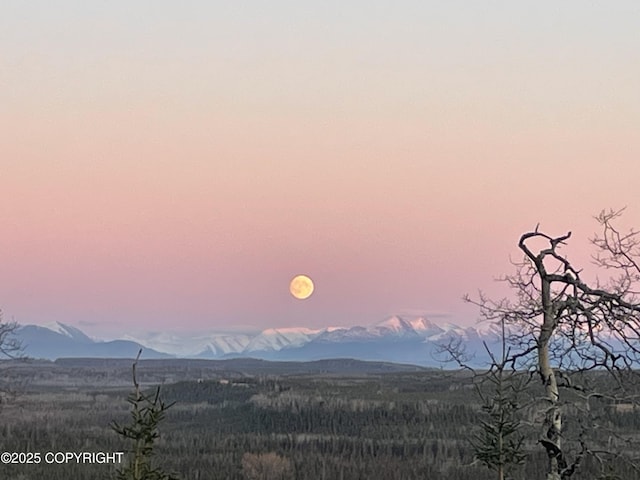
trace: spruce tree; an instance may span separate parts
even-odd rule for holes
[[[117,480],[179,480],[175,476],[165,473],[159,468],[152,465],[155,443],[159,436],[158,426],[165,417],[167,411],[173,404],[165,404],[160,397],[160,387],[156,388],[154,393],[146,394],[141,391],[136,375],[136,367],[142,351],[140,350],[132,366],[134,390],[128,397],[128,401],[131,405],[131,422],[126,425],[121,425],[114,421],[111,426],[115,432],[132,443],[129,457],[125,466],[117,471]]]

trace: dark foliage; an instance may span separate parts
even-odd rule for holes
[[[119,435],[133,444],[127,464],[117,471],[117,480],[178,480],[175,476],[165,473],[159,468],[152,465],[155,445],[159,437],[158,428],[172,404],[167,404],[160,399],[160,387],[156,387],[155,392],[148,394],[142,392],[136,377],[136,367],[141,351],[133,364],[133,375],[134,391],[128,396],[128,402],[131,406],[131,423],[122,426],[115,420],[112,425],[113,430]]]
[[[228,375],[222,371],[217,379],[179,382],[162,386],[162,397],[166,405],[173,403],[161,423],[162,435],[154,439],[154,457],[164,469],[190,480],[246,480],[252,471],[266,471],[265,463],[276,463],[285,477],[303,480],[371,479],[394,480],[494,480],[495,474],[474,460],[474,452],[469,440],[481,431],[481,420],[489,419],[475,393],[471,375],[451,372],[425,372],[346,376],[335,375],[275,376],[254,375],[249,371]],[[103,386],[103,375],[92,380],[90,370],[74,375],[59,371],[54,378],[43,378],[3,411],[0,438],[0,451],[127,451],[131,441],[118,436],[109,426],[114,418],[120,425],[131,421],[131,404],[125,401],[129,388]],[[0,465],[0,478],[63,480],[114,480],[121,465],[69,464],[59,465]],[[623,405],[611,405],[603,400],[594,404],[594,411],[603,427],[618,429],[622,434],[636,432],[640,423],[640,413]],[[528,461],[512,471],[509,478],[527,480],[539,478],[547,460],[534,443],[524,443]],[[581,470],[581,479],[597,479],[601,471],[599,464],[586,461]],[[624,480],[636,477],[624,464],[613,463],[608,471]],[[570,433],[578,428],[574,417],[567,416],[566,427]],[[142,383],[141,388],[155,398],[155,386]],[[603,381],[593,372],[592,382]]]

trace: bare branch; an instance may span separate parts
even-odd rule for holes
[[[507,356],[500,362],[488,351],[492,363],[538,373],[542,390],[536,394],[538,408],[537,421],[539,429],[538,443],[542,446],[549,460],[547,480],[569,479],[578,471],[585,457],[612,450],[597,445],[598,416],[605,406],[622,400],[636,406],[640,397],[640,380],[635,369],[640,365],[640,303],[637,298],[640,287],[640,232],[634,230],[624,233],[613,225],[623,212],[610,210],[596,217],[603,233],[591,240],[597,251],[593,258],[596,265],[612,274],[607,282],[593,285],[582,279],[581,272],[559,251],[571,237],[571,231],[559,236],[551,236],[541,231],[539,226],[521,235],[518,245],[524,256],[523,261],[513,262],[516,272],[502,278],[514,293],[513,299],[492,300],[480,293],[477,300],[466,296],[465,301],[478,306],[482,320],[508,326],[504,336],[508,341]],[[571,430],[578,435],[571,437],[562,423],[565,415],[569,421],[579,424]],[[581,412],[577,417],[567,416],[568,412]]]

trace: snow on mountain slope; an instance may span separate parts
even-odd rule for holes
[[[409,321],[409,322],[415,331],[422,336],[428,338],[443,333],[444,329],[427,319],[423,317],[418,317]]]
[[[58,322],[53,322],[48,324],[44,325],[44,328],[78,341],[86,343],[92,343],[94,340],[89,337],[80,330],[78,328]]]
[[[378,334],[370,332],[367,328],[360,326],[355,326],[348,328],[336,328],[329,331],[328,330],[318,335],[314,340],[316,342],[321,343],[338,343],[371,340],[379,337]]]
[[[404,338],[413,337],[418,337],[418,334],[409,322],[397,316],[393,316],[379,323],[367,328],[367,332],[380,337],[387,336],[391,336]]]
[[[204,333],[155,332],[151,334],[131,335],[125,335],[122,338],[140,343],[150,348],[175,355],[189,357],[198,356],[205,354],[208,356],[220,356],[232,353],[239,353],[243,351],[249,343],[252,336],[245,334],[226,334]]]
[[[301,346],[309,342],[325,330],[316,330],[305,328],[272,328],[263,331],[249,342],[243,351],[243,353],[261,351],[278,351],[284,348]]]
[[[355,326],[347,328],[337,328],[325,331],[321,334],[317,336],[316,340],[320,342],[358,342],[378,340],[386,338],[400,339],[419,338],[419,334],[414,329],[409,322],[397,316],[393,316],[376,324],[367,326]]]
[[[251,340],[251,337],[247,335],[226,335],[222,336],[217,336],[212,338],[206,345],[207,350],[216,355],[223,355],[242,352],[247,347]]]
[[[466,340],[474,340],[480,337],[478,330],[473,327],[462,327],[452,323],[447,323],[442,326],[442,332],[429,337],[428,340],[432,342],[439,342],[453,337],[457,337]]]

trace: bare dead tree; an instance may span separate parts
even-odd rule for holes
[[[2,312],[0,309],[0,360],[11,360],[24,358],[23,355],[24,349],[22,343],[16,336],[19,325],[16,321],[4,322]],[[13,365],[9,362],[3,362],[0,366],[2,373],[0,376],[0,407],[9,399],[16,395],[17,391],[15,382],[12,382],[9,377]]]
[[[504,322],[508,328],[509,358],[505,360],[519,370],[532,372],[538,376],[542,393],[538,395],[533,421],[537,426],[537,440],[549,458],[545,480],[567,480],[575,474],[586,457],[590,456],[603,466],[613,458],[620,459],[624,453],[633,453],[626,439],[612,432],[604,446],[598,444],[593,433],[596,429],[601,438],[605,425],[598,423],[602,405],[618,403],[635,406],[639,399],[638,379],[634,368],[640,367],[640,305],[638,298],[640,283],[640,233],[633,230],[623,234],[613,226],[622,211],[607,211],[596,217],[602,229],[602,234],[591,240],[597,251],[594,257],[595,264],[612,274],[606,282],[596,281],[594,286],[583,279],[580,271],[559,251],[571,237],[571,232],[558,236],[550,236],[537,228],[520,236],[518,245],[525,258],[516,264],[516,273],[503,278],[514,291],[514,298],[494,301],[481,294],[478,300],[466,299],[480,307],[481,316],[485,321]],[[562,422],[567,418],[571,420],[573,439],[569,441],[569,432]]]
[[[2,311],[0,309],[0,357],[7,359],[14,359],[22,356],[23,350],[23,345],[16,336],[17,331],[19,327],[18,323],[14,321],[6,322],[3,319]]]

